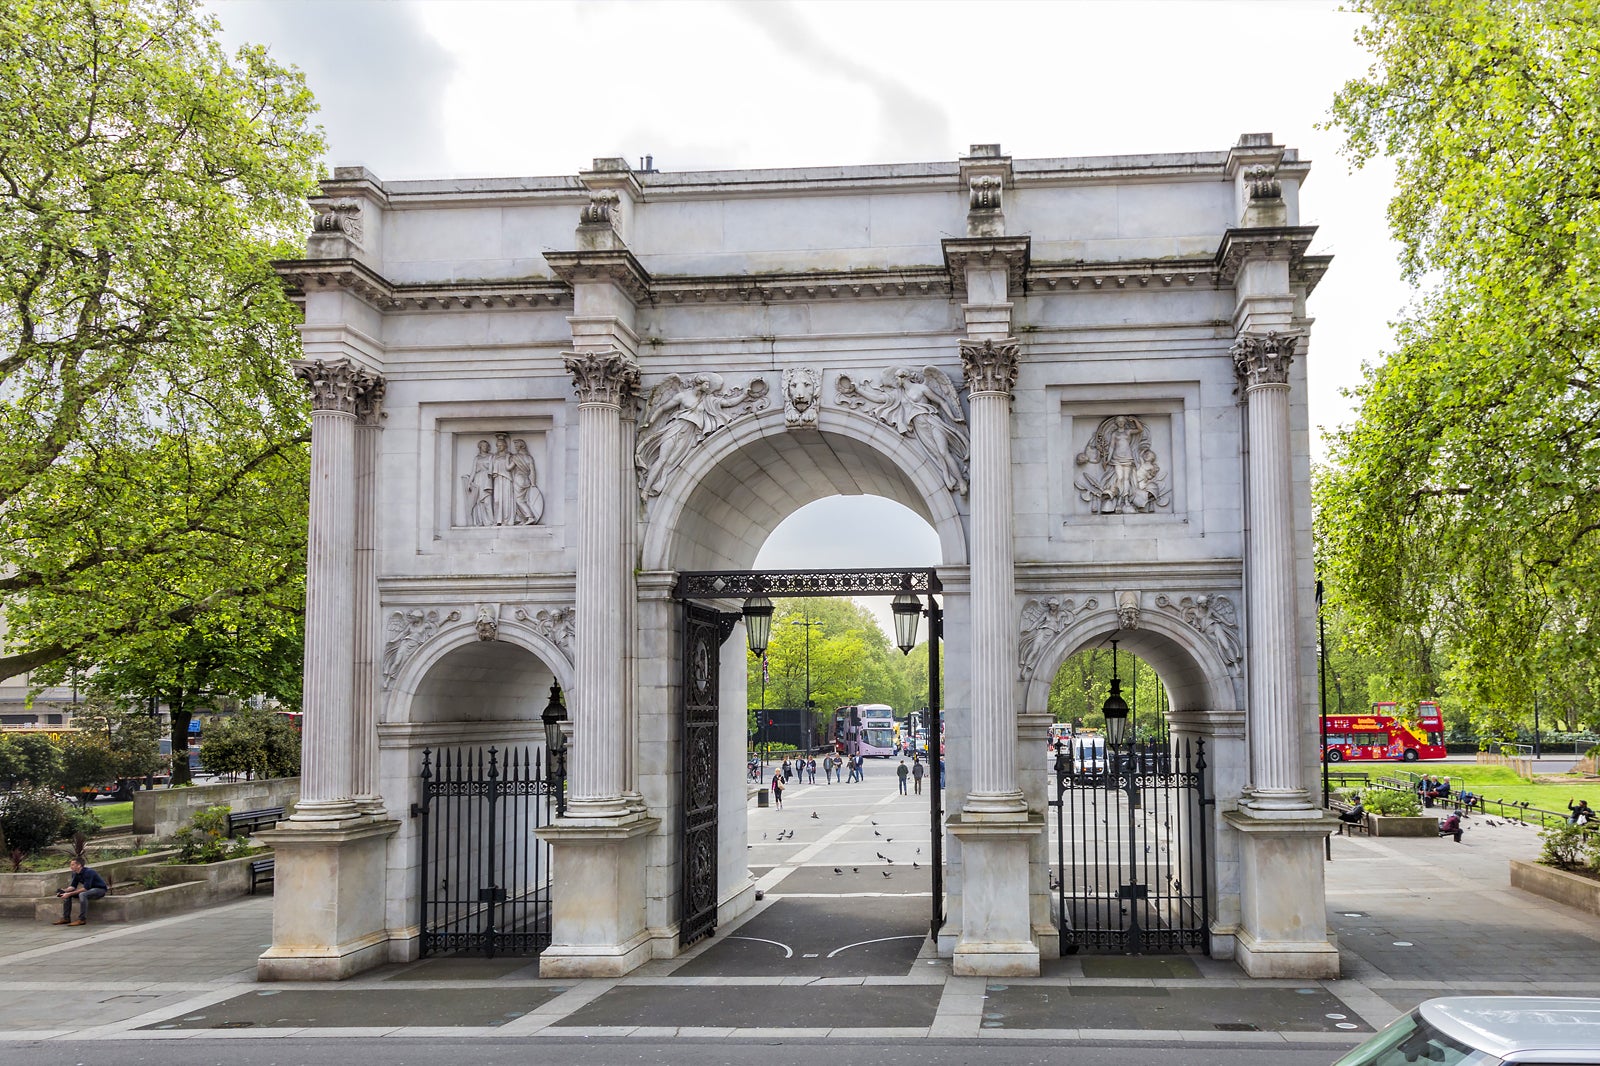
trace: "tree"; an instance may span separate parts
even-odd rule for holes
[[[0,790],[9,790],[29,785],[42,787],[55,781],[60,771],[60,750],[51,738],[43,733],[3,732],[0,736]]]
[[[217,23],[190,0],[17,0],[0,11],[0,517],[0,607],[7,616],[10,652],[0,657],[0,678],[72,659],[103,668],[118,657],[120,639],[142,642],[228,606],[291,590],[303,573],[308,437],[302,394],[287,369],[296,317],[269,263],[293,253],[306,224],[323,140],[309,122],[314,106],[301,76],[251,47],[229,59],[216,41]]]
[[[73,715],[73,724],[77,732],[68,736],[91,736],[114,754],[110,775],[89,780],[88,785],[98,785],[113,780],[128,780],[150,776],[165,769],[168,761],[159,751],[160,721],[141,703],[119,703],[92,691],[88,702]]]
[[[208,725],[202,736],[200,759],[210,772],[222,774],[244,774],[265,777],[296,776],[300,767],[300,736],[284,717],[271,712],[246,708]]]
[[[93,790],[115,782],[119,776],[121,762],[116,751],[103,734],[73,732],[65,735],[60,743],[61,765],[55,782],[63,792],[78,799],[80,804],[87,804],[93,797]]]
[[[1446,684],[1471,705],[1481,729],[1502,734],[1530,712],[1536,663],[1561,673],[1593,660],[1600,634],[1595,625],[1600,569],[1600,278],[1600,159],[1593,149],[1600,113],[1600,1],[1530,0],[1499,5],[1473,0],[1361,0],[1353,6],[1371,18],[1358,36],[1375,57],[1371,72],[1340,90],[1332,114],[1356,166],[1384,154],[1395,161],[1398,181],[1388,214],[1410,280],[1427,286],[1399,326],[1397,349],[1366,371],[1356,423],[1335,437],[1332,466],[1316,485],[1319,547],[1331,600],[1345,613],[1353,640],[1419,689]]]

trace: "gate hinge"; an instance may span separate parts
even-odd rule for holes
[[[426,811],[422,804],[412,803],[410,806],[409,817],[414,819],[419,817]]]

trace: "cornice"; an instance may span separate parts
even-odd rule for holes
[[[396,285],[357,260],[352,259],[276,261],[273,265],[290,297],[301,301],[309,291],[342,288],[378,310],[389,312],[488,308],[571,307],[572,295],[569,286],[552,280],[520,281],[516,280]]]
[[[608,280],[616,284],[636,303],[653,302],[651,291],[652,280],[648,272],[628,248],[586,251],[548,251],[543,255],[555,275],[569,286],[584,282]]]
[[[657,277],[652,288],[658,303],[751,302],[780,302],[817,299],[895,297],[949,297],[951,290],[947,271],[933,267],[901,269],[801,272],[777,274],[678,277]]]
[[[1215,257],[1214,267],[1221,285],[1233,285],[1245,260],[1252,257],[1288,257],[1291,271],[1300,269],[1311,241],[1316,232],[1316,226],[1297,226],[1293,227],[1261,227],[1228,229],[1224,234]]]
[[[941,243],[952,295],[965,297],[967,286],[967,266],[974,261],[987,264],[998,259],[1005,261],[1007,269],[1007,287],[1009,295],[1023,294],[1031,251],[1031,236],[1007,236],[1003,237],[978,237],[944,238]]]
[[[1217,267],[1214,257],[1158,260],[1133,260],[1104,263],[1034,263],[1026,273],[1029,291],[1051,291],[1081,289],[1118,289],[1199,287],[1212,288],[1218,285]]]

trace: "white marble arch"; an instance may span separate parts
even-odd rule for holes
[[[815,500],[842,494],[878,495],[901,503],[929,522],[939,538],[942,564],[966,565],[967,533],[956,497],[944,487],[937,466],[910,442],[873,417],[845,409],[824,409],[817,429],[789,430],[781,408],[745,418],[703,440],[684,463],[664,480],[661,494],[649,502],[641,552],[644,570],[740,569],[750,566],[766,537],[788,514]]]

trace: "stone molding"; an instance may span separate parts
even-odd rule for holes
[[[636,304],[652,302],[651,277],[632,252],[625,248],[585,251],[547,251],[542,254],[556,277],[570,287],[586,282],[608,281],[616,285]]]
[[[952,295],[958,297],[967,296],[967,271],[970,264],[976,263],[986,266],[1002,262],[1007,270],[1007,291],[1013,296],[1023,294],[1031,252],[1031,238],[1027,236],[1010,237],[976,237],[946,238],[941,241],[945,266]]]
[[[599,403],[620,407],[635,402],[639,387],[639,368],[636,362],[619,349],[613,348],[598,352],[577,352],[563,353],[563,364],[573,377],[574,389],[580,403]]]
[[[328,362],[321,360],[293,360],[291,366],[295,377],[302,381],[310,394],[312,411],[329,411],[357,415],[370,410],[382,399],[383,379],[348,360]]]
[[[1017,380],[1020,346],[1016,339],[1007,337],[999,340],[987,339],[980,341],[961,339],[959,346],[969,394],[995,392],[1011,394]]]
[[[1251,258],[1285,258],[1289,261],[1291,278],[1296,281],[1309,280],[1313,287],[1331,261],[1329,256],[1307,256],[1306,252],[1317,230],[1316,226],[1260,226],[1233,228],[1225,231],[1212,265],[1220,284],[1233,286],[1244,263]]]
[[[358,250],[363,250],[364,227],[361,201],[351,198],[342,198],[331,203],[318,206],[313,216],[313,236],[332,234],[341,236]]]
[[[1297,333],[1281,333],[1268,331],[1264,333],[1241,333],[1230,350],[1236,372],[1248,388],[1272,385],[1287,386],[1293,354],[1301,335]]]

